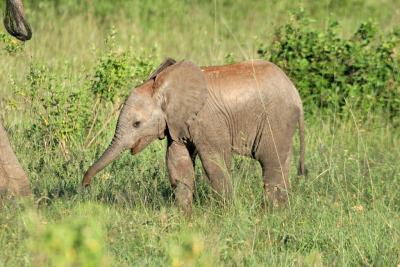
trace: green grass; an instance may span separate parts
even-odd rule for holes
[[[324,28],[331,19],[340,21],[343,35],[351,34],[362,21],[374,18],[382,31],[388,31],[399,22],[400,6],[396,0],[338,1],[276,1],[268,3],[260,0],[248,5],[243,1],[197,1],[193,4],[169,0],[148,2],[128,1],[122,10],[104,4],[86,9],[84,3],[77,7],[66,1],[58,11],[45,1],[37,7],[28,1],[28,14],[34,30],[33,39],[24,45],[24,50],[14,55],[2,54],[0,68],[1,118],[8,130],[14,149],[29,175],[35,200],[18,204],[12,201],[0,210],[0,266],[98,266],[101,261],[104,266],[184,266],[194,265],[199,266],[397,266],[400,262],[400,132],[376,114],[368,119],[352,109],[346,120],[333,111],[328,116],[322,112],[306,116],[307,167],[309,171],[308,177],[295,177],[299,149],[297,136],[291,173],[292,190],[288,207],[276,210],[264,210],[261,171],[258,162],[236,156],[232,177],[236,197],[230,207],[221,207],[212,198],[210,187],[199,165],[196,170],[196,187],[193,216],[188,220],[175,208],[164,161],[165,145],[163,141],[157,141],[135,158],[126,153],[96,177],[91,190],[83,192],[77,190],[84,171],[97,158],[111,139],[116,116],[94,143],[87,148],[85,140],[75,140],[62,146],[44,146],[41,139],[26,137],[34,117],[21,88],[30,88],[27,77],[31,65],[44,65],[63,90],[86,88],[98,60],[105,50],[104,42],[112,24],[119,33],[116,41],[117,49],[130,51],[136,55],[151,55],[156,62],[167,56],[190,59],[200,64],[223,64],[231,53],[236,60],[255,58],[259,43],[269,43],[277,26],[290,22],[290,11],[303,7],[316,22],[316,27]],[[104,105],[100,118],[105,121],[113,105]],[[102,125],[96,125],[96,133]]]
[[[203,249],[196,259],[219,266],[246,265],[288,266],[317,264],[346,266],[351,265],[395,266],[399,263],[400,251],[399,213],[400,195],[398,191],[400,169],[397,163],[400,156],[399,150],[392,149],[400,145],[400,136],[387,126],[377,123],[362,125],[360,121],[335,122],[333,118],[316,119],[308,123],[307,138],[309,175],[305,178],[295,177],[293,168],[291,181],[293,189],[288,207],[280,210],[268,211],[262,209],[262,180],[258,163],[245,159],[235,158],[235,170],[232,177],[235,185],[235,200],[231,207],[222,208],[212,200],[206,180],[198,171],[193,218],[187,220],[173,206],[163,160],[162,143],[154,144],[137,157],[125,155],[105,172],[97,177],[91,192],[75,194],[74,189],[81,177],[79,167],[73,167],[82,155],[68,164],[68,171],[60,177],[52,172],[59,171],[64,163],[59,159],[44,168],[41,175],[31,173],[33,187],[36,193],[36,206],[10,207],[1,211],[0,257],[6,266],[17,266],[35,264],[35,258],[26,255],[27,238],[34,238],[37,230],[26,226],[26,210],[34,210],[42,216],[40,224],[48,225],[77,220],[98,224],[104,230],[107,255],[115,265],[137,266],[150,265],[154,266],[167,265],[174,259],[170,252],[178,246],[184,251],[175,258],[191,258],[183,253],[191,253],[191,247],[185,244],[200,243]],[[94,213],[92,204],[101,205],[101,213]],[[39,197],[47,192],[56,196],[52,198]],[[56,195],[68,191],[69,195]],[[45,246],[45,240],[40,245]]]

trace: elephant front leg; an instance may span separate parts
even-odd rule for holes
[[[192,206],[194,186],[194,182],[195,176],[192,158],[188,150],[185,145],[169,140],[166,158],[167,158],[167,165],[170,177],[170,181],[175,193],[176,203],[179,208],[187,215],[190,215],[192,211]]]

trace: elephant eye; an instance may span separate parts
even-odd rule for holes
[[[141,124],[141,122],[139,121],[137,121],[133,123],[133,127],[136,128],[138,128]]]

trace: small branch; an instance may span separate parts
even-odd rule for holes
[[[112,113],[107,119],[105,123],[104,123],[102,128],[97,132],[86,146],[85,148],[88,149],[99,135],[106,129],[109,123],[110,123],[116,112],[120,110],[122,106],[122,104],[121,104],[116,108],[114,109]]]
[[[97,107],[100,101],[100,97],[99,99],[98,97],[94,105],[95,114],[92,121],[91,126],[87,135],[85,139],[85,143],[87,142],[89,138],[94,127],[96,121],[98,117],[99,112],[99,108],[98,110]]]

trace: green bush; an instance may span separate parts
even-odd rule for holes
[[[113,28],[106,41],[107,48],[107,52],[99,58],[97,65],[95,66],[94,73],[90,86],[91,91],[96,97],[100,97],[103,101],[110,102],[115,102],[116,98],[125,97],[131,88],[126,87],[131,84],[136,85],[144,80],[153,68],[153,61],[151,56],[144,55],[140,56],[136,56],[129,50],[122,51],[116,46],[115,41],[117,33]]]
[[[65,150],[68,144],[76,144],[84,134],[85,126],[91,112],[90,108],[93,102],[88,91],[78,88],[73,88],[66,86],[66,83],[58,80],[53,71],[45,65],[36,64],[38,65],[31,65],[27,78],[28,82],[28,86],[20,94],[30,97],[24,99],[30,108],[29,111],[32,116],[32,122],[31,127],[27,130],[28,137],[38,140],[37,144],[44,147],[55,147],[59,145]]]
[[[0,51],[6,52],[6,54],[10,55],[14,55],[23,50],[23,43],[12,37],[8,34],[0,32],[0,47],[1,47]]]
[[[271,45],[261,45],[258,52],[261,57],[273,62],[282,68],[294,82],[302,97],[306,112],[311,113],[319,109],[327,110],[333,112],[344,111],[350,108],[360,109],[364,115],[374,112],[385,112],[392,118],[399,114],[400,110],[400,56],[397,49],[400,43],[400,29],[386,34],[379,33],[372,22],[362,23],[357,31],[349,38],[340,37],[337,22],[331,22],[325,30],[319,30],[311,26],[311,20],[306,17],[302,11],[293,17],[291,22],[281,27],[276,31],[274,40]]]
[[[126,97],[131,88],[127,88],[128,84],[133,86],[143,81],[153,68],[153,64],[151,58],[133,56],[129,51],[120,52],[116,52],[112,50],[100,58],[94,72],[90,88],[92,92],[96,97],[100,97],[103,101],[110,102],[114,102],[118,99]]]

